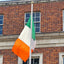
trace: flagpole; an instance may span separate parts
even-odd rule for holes
[[[32,37],[32,25],[33,13],[33,1],[31,1],[31,37],[30,48],[30,55],[29,60],[29,64],[31,64],[31,49]]]

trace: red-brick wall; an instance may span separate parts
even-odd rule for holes
[[[18,57],[10,50],[0,50],[0,55],[3,55],[3,64],[18,64]]]
[[[64,52],[64,47],[51,47],[49,48],[39,48],[38,50],[38,48],[34,50],[34,53],[43,53],[43,64],[59,64],[59,54],[60,52]]]
[[[59,54],[60,52],[64,52],[64,47],[50,47],[48,48],[39,48],[35,49],[33,53],[43,53],[43,64],[59,64]],[[3,64],[18,64],[18,57],[10,50],[0,50],[0,55],[3,55]]]
[[[40,29],[41,27],[41,32],[61,32],[63,28],[62,29],[63,25],[62,22],[63,24],[62,19],[62,11],[64,8],[64,1],[62,2],[57,2],[43,3],[34,4],[34,12],[38,11],[41,12],[41,21],[40,22],[41,26]],[[31,4],[24,4],[26,5],[23,4],[21,5],[11,5],[7,6],[9,5],[5,6],[0,6],[0,14],[3,14],[4,15],[3,28],[3,35],[7,35],[20,34],[20,33],[22,30],[24,26],[24,16],[26,12],[30,12],[30,8],[31,10],[30,5]]]

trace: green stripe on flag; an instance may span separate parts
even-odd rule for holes
[[[35,39],[35,31],[34,22],[32,18],[32,37],[34,41]],[[26,25],[27,26],[30,28],[31,28],[31,15]]]

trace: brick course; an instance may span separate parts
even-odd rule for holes
[[[43,64],[59,64],[59,52],[64,52],[64,47],[50,47],[48,48],[36,48],[33,53],[43,53]],[[18,64],[18,57],[10,50],[0,50],[0,56],[2,53],[3,57],[3,61],[4,59],[3,64]]]
[[[14,54],[13,53],[11,50],[0,50],[0,55],[3,55],[3,64],[18,64],[18,59],[16,55]]]
[[[64,1],[62,2],[57,2],[43,3],[35,3],[34,6],[34,12],[37,11],[41,12],[41,31],[42,33],[47,32],[61,32],[63,28],[62,29],[63,25],[62,22],[63,24],[62,19],[62,11],[64,8]],[[0,14],[3,14],[4,15],[3,28],[3,35],[7,35],[20,34],[20,33],[22,30],[24,26],[24,20],[25,14],[26,12],[30,12],[30,8],[31,10],[30,5],[31,4],[24,4],[22,5],[14,5],[0,6]]]
[[[64,47],[52,47],[46,48],[48,47],[44,48],[39,48],[35,49],[34,53],[43,53],[43,64],[59,64],[59,54],[60,52],[64,52]]]

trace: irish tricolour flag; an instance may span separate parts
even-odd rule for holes
[[[31,40],[31,17],[29,19],[23,30],[17,40],[15,41],[15,43],[13,47],[12,50],[17,56],[19,56],[23,61],[26,62],[26,61],[29,58],[30,44],[31,44],[31,52],[33,52],[34,49],[35,48],[35,44],[37,43],[35,42],[35,28],[34,28],[34,24],[32,20],[32,40]],[[32,42],[31,41],[32,41]]]

